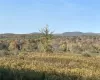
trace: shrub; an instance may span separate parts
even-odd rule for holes
[[[10,55],[10,52],[9,52],[5,50],[0,50],[0,56],[3,56]]]
[[[0,43],[0,50],[8,50],[8,45],[4,43]]]
[[[83,53],[82,56],[86,57],[90,57],[92,56],[88,53]]]

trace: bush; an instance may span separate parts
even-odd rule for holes
[[[3,56],[10,55],[10,52],[5,50],[0,50],[0,56]]]
[[[8,50],[8,45],[4,43],[0,43],[0,50]]]
[[[86,57],[90,57],[92,56],[88,53],[83,53],[82,56]]]

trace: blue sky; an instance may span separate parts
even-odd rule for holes
[[[69,31],[74,31],[91,32],[100,32],[100,0],[0,0],[0,33],[27,33],[36,32],[47,24],[48,24],[50,29],[53,30],[55,30],[55,33],[59,33]]]

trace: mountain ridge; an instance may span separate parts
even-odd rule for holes
[[[91,36],[100,36],[100,33],[87,32],[85,33],[86,32],[81,32],[75,31],[73,32],[69,32],[59,33],[55,33],[52,35],[57,36],[84,36],[82,35]],[[34,36],[39,35],[42,33],[36,32],[32,32],[34,33],[21,34],[9,33],[0,34],[0,38],[10,37],[13,36],[18,35],[19,36],[24,35],[28,35],[26,36],[31,35],[36,35]]]

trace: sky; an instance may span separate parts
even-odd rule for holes
[[[55,31],[55,33],[69,32],[73,31],[88,32],[93,32],[100,33],[100,0],[0,0],[0,33],[27,33],[38,32],[41,28],[45,27],[46,24],[48,24],[51,31]]]

